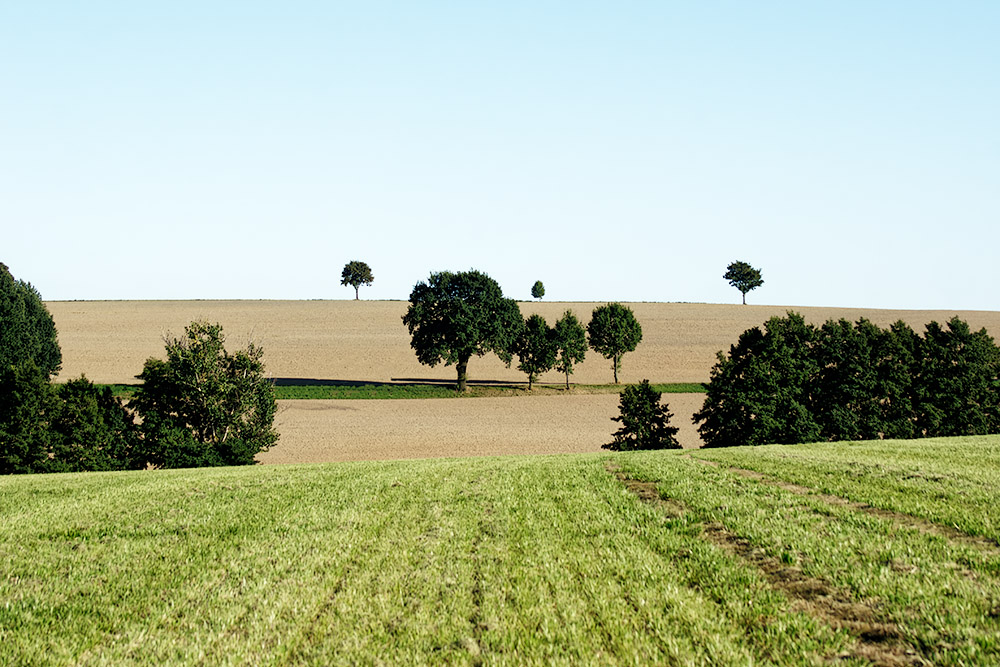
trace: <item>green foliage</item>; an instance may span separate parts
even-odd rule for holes
[[[620,415],[611,419],[622,423],[622,427],[614,433],[612,443],[604,444],[602,448],[621,451],[681,448],[676,436],[678,428],[669,425],[670,414],[667,404],[661,403],[661,394],[650,386],[649,381],[644,379],[640,384],[627,386],[620,394]]]
[[[51,455],[45,470],[53,472],[66,472],[141,469],[146,465],[140,434],[133,417],[120,400],[114,397],[110,388],[97,386],[82,377],[56,387],[50,422],[51,434]]]
[[[493,352],[505,363],[510,364],[524,323],[517,302],[504,297],[498,283],[487,275],[475,270],[463,272],[432,272],[427,282],[418,282],[409,296],[410,304],[403,320],[411,336],[411,345],[421,363],[432,367],[442,362],[446,365],[456,364],[458,377],[457,389],[465,392],[467,385],[467,365],[472,356],[483,356],[488,352]]]
[[[1000,428],[1000,351],[984,328],[974,333],[964,321],[954,316],[944,328],[935,321],[928,324],[923,338],[918,380],[918,412],[917,427],[925,436],[951,436],[996,433]]]
[[[53,398],[47,375],[28,358],[19,363],[0,366],[0,475],[38,472],[43,470],[48,459],[49,441],[48,417],[53,405]]]
[[[606,358],[613,360],[614,383],[618,385],[618,372],[621,367],[621,359],[624,353],[633,351],[642,339],[642,330],[631,309],[619,303],[612,303],[595,308],[587,328],[590,347]]]
[[[542,299],[545,294],[545,289],[542,281],[538,280],[533,285],[531,291],[531,296],[536,299]]]
[[[354,287],[356,292],[356,300],[359,300],[359,287],[363,285],[370,286],[374,280],[371,268],[364,262],[355,260],[347,263],[342,272],[341,281],[341,285]]]
[[[553,330],[553,338],[556,348],[557,355],[554,368],[565,375],[566,389],[569,389],[569,377],[573,372],[575,364],[580,363],[584,360],[586,351],[588,347],[585,329],[573,313],[567,309],[561,319],[557,321]]]
[[[545,320],[541,315],[533,314],[526,321],[517,344],[517,354],[520,361],[518,369],[527,374],[529,383],[529,391],[540,374],[552,369],[556,361],[557,349],[553,330],[549,328]]]
[[[30,283],[14,279],[6,265],[0,263],[0,368],[5,368],[29,359],[47,379],[59,371],[62,359],[53,318],[45,306],[39,293]]]
[[[746,293],[760,286],[764,283],[760,270],[753,267],[747,263],[742,261],[735,261],[728,265],[727,270],[723,277],[727,281],[741,292],[743,299],[743,304],[746,305]]]
[[[267,451],[278,440],[273,425],[276,408],[273,384],[264,376],[263,349],[251,342],[246,350],[231,354],[225,350],[221,325],[195,322],[186,327],[184,337],[168,340],[166,345],[167,361],[149,358],[138,378],[143,381],[131,403],[141,417],[145,448],[151,464],[158,467],[191,467],[252,464],[257,453]]]
[[[809,442],[821,439],[821,429],[809,409],[809,383],[819,370],[811,354],[811,346],[817,335],[816,329],[805,322],[801,315],[789,312],[786,318],[771,317],[765,325],[765,332],[755,327],[744,332],[726,357],[719,351],[717,364],[712,369],[704,406],[693,417],[706,447]]]

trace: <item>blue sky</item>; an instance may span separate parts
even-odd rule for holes
[[[362,297],[401,300],[432,271],[477,268],[496,278],[510,297],[527,299],[535,279],[545,282],[548,300],[739,302],[739,294],[720,277],[737,258],[762,269],[766,283],[747,298],[753,304],[1000,310],[996,281],[1000,220],[1000,2],[977,2],[520,2],[54,2],[0,3],[0,261],[51,299],[353,299],[353,290],[339,284],[340,270],[352,258],[370,263],[376,279]]]

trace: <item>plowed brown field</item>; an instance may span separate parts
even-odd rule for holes
[[[409,335],[401,320],[408,303],[396,301],[118,301],[114,302],[48,302],[56,324],[64,358],[61,380],[84,375],[99,383],[132,383],[148,357],[164,357],[164,336],[182,334],[185,325],[197,318],[222,324],[231,350],[245,345],[249,337],[263,345],[268,373],[277,378],[383,382],[414,379],[454,380],[454,368],[420,366],[409,344]],[[617,413],[617,395],[577,395],[506,398],[359,401],[281,401],[277,425],[282,438],[273,450],[258,457],[264,463],[278,463],[455,456],[581,452],[598,451],[618,425],[609,419]],[[788,311],[788,307],[696,304],[629,303],[643,327],[643,343],[623,359],[622,382],[707,382],[717,350],[727,350],[742,331]],[[929,320],[944,321],[957,314],[975,328],[986,327],[995,338],[1000,334],[1000,311],[901,311],[817,308],[793,308],[816,324],[831,318],[867,318],[883,327],[901,318],[920,332]],[[700,445],[689,417],[702,404],[700,395],[665,395],[686,447]],[[470,361],[470,380],[522,382],[525,375],[489,356]],[[588,321],[595,303],[531,303],[521,303],[523,314],[541,313],[551,325],[570,308],[584,324]],[[612,377],[610,363],[592,351],[570,379],[583,384],[609,383]],[[552,371],[541,380],[558,383],[560,376]]]

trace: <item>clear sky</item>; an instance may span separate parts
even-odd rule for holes
[[[545,282],[547,300],[739,302],[740,294],[721,278],[728,263],[741,259],[761,269],[766,283],[747,297],[751,304],[1000,310],[1000,1],[620,1],[389,2],[174,0],[7,1],[0,4],[0,261],[50,299],[349,299],[354,291],[339,284],[341,268],[352,258],[368,262],[376,278],[362,298],[402,299],[432,271],[478,269],[496,278],[508,296],[528,300],[535,279]]]

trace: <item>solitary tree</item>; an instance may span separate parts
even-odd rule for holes
[[[445,365],[455,364],[457,371],[457,389],[464,392],[467,387],[467,369],[470,358],[492,352],[509,365],[524,323],[518,305],[514,300],[504,297],[497,282],[482,272],[471,270],[464,272],[444,272],[432,273],[427,281],[416,283],[409,297],[410,304],[403,320],[411,336],[411,344],[420,362],[432,367],[443,361]]]
[[[538,314],[533,314],[527,320],[517,344],[517,352],[520,362],[517,369],[528,374],[529,391],[540,374],[552,369],[556,361],[557,348],[555,343],[553,330],[549,328],[544,318]]]
[[[351,261],[343,268],[341,284],[345,286],[350,286],[355,288],[357,301],[359,298],[358,288],[363,285],[370,286],[373,282],[374,278],[370,267],[365,262],[359,261]]]
[[[723,278],[727,280],[742,293],[743,301],[744,306],[746,303],[746,293],[760,286],[764,283],[760,270],[754,268],[745,262],[739,261],[735,261],[728,266]]]
[[[273,427],[276,405],[273,383],[264,376],[263,349],[251,342],[245,350],[231,354],[225,350],[221,325],[195,322],[186,327],[184,337],[167,340],[167,361],[149,358],[138,378],[143,381],[132,402],[141,418],[146,451],[151,464],[160,467],[190,467],[253,464],[256,453],[266,451],[276,443],[278,435]]]
[[[545,294],[545,289],[542,281],[537,280],[532,287],[531,292],[532,297],[536,299],[542,299]]]
[[[39,293],[31,284],[14,278],[6,265],[0,263],[0,368],[31,360],[47,379],[59,371],[62,359],[54,322]]]
[[[573,373],[574,365],[584,360],[587,347],[586,331],[572,312],[567,309],[561,319],[557,321],[553,330],[553,336],[556,349],[556,362],[554,368],[565,375],[566,389],[569,390],[569,376]]]
[[[670,414],[667,404],[660,402],[661,394],[651,387],[649,381],[644,379],[640,384],[627,386],[620,395],[620,415],[611,419],[622,423],[622,427],[614,434],[613,442],[603,445],[604,448],[618,451],[681,448],[676,436],[678,428],[669,425]]]
[[[642,337],[642,330],[631,309],[619,303],[612,303],[595,308],[587,328],[590,347],[606,358],[613,360],[614,383],[618,385],[618,372],[621,367],[621,359],[624,353],[634,351]]]

